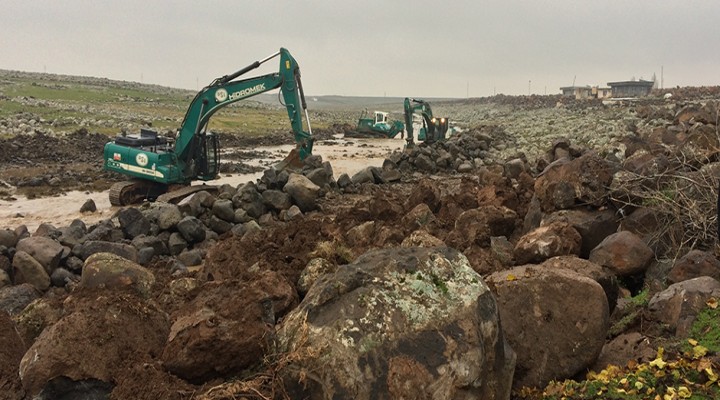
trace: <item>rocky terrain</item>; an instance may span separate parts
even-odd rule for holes
[[[388,155],[382,166],[370,166],[353,175],[335,174],[331,163],[310,156],[300,170],[266,170],[258,181],[199,192],[176,205],[158,202],[120,209],[112,218],[88,225],[80,219],[65,227],[49,221],[32,231],[21,225],[0,230],[0,398],[224,399],[369,398],[398,399],[716,398],[720,393],[718,381],[720,262],[717,257],[718,117],[718,89],[685,87],[668,100],[661,95],[624,105],[569,101],[555,96],[507,97],[438,103],[432,107],[464,128],[448,141],[419,145]],[[101,190],[117,177],[105,175],[87,154],[100,153],[107,136],[78,128],[70,132],[6,133],[0,144],[0,171],[8,199],[20,193],[43,196],[74,184],[86,190]],[[334,109],[319,134],[338,135],[349,118]],[[225,133],[236,148],[253,148],[261,140]]]

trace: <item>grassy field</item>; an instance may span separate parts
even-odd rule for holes
[[[174,130],[179,128],[186,111],[195,93],[191,91],[136,83],[103,79],[8,71],[0,71],[0,136],[12,135],[12,127],[17,126],[20,121],[36,120],[38,130],[54,133],[69,133],[81,128],[109,135],[115,135],[125,128],[131,133],[140,127],[150,125],[159,130]],[[211,119],[210,130],[221,132],[254,136],[280,131],[291,130],[286,110],[281,104],[269,102],[270,96],[277,98],[277,94],[270,94],[261,101],[245,100],[221,109]],[[313,121],[313,127],[327,126],[326,121]]]

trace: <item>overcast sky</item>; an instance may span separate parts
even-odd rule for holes
[[[720,85],[720,0],[622,0],[472,1],[318,0],[294,1],[214,0],[171,1],[151,0],[0,0],[0,69],[93,76],[199,90],[216,77],[228,74],[286,47],[299,63],[307,95],[451,97],[558,93],[561,86],[580,85],[604,85],[612,81],[661,78],[661,68],[664,87]],[[247,77],[278,70],[275,59]]]

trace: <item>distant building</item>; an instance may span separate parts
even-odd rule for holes
[[[608,87],[607,88],[595,86],[593,86],[591,92],[592,97],[600,99],[610,98],[612,95],[612,89]]]
[[[637,97],[641,97],[649,95],[655,83],[654,81],[647,81],[640,79],[642,80],[637,80],[614,82],[607,82],[611,89],[613,98]]]
[[[567,87],[560,87],[563,96],[574,97],[577,99],[586,99],[591,97],[591,86],[571,86]]]

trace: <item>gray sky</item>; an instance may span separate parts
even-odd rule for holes
[[[455,1],[309,0],[305,1],[241,0],[170,1],[148,0],[0,0],[0,68],[17,70],[103,77],[197,90],[216,77],[229,74],[284,47],[288,49],[300,65],[307,95],[449,97],[484,96],[496,94],[558,93],[561,86],[603,84],[619,80],[660,78],[663,67],[664,87],[720,85],[720,0],[639,0]],[[279,67],[275,59],[247,77],[275,71]]]

